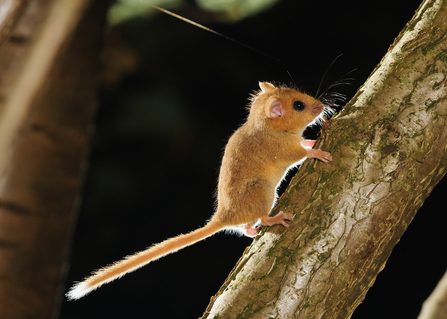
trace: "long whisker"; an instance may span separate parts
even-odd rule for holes
[[[352,73],[357,70],[356,68],[346,73],[342,76],[336,81],[332,84],[327,87],[320,95],[316,95],[318,99],[323,96],[327,93],[327,91],[336,86],[343,85],[350,85],[349,81],[353,81],[355,79],[353,78],[346,78],[346,76]]]
[[[222,37],[228,40],[255,52],[266,57],[276,61],[280,63],[280,60],[268,54],[257,49],[247,45],[232,38],[218,32],[191,20],[177,14],[163,8],[156,6],[152,6],[156,9],[167,14],[191,24],[207,31]]]
[[[339,54],[329,65],[326,69],[319,84],[317,91],[315,95],[316,96],[318,97],[319,96],[318,94],[323,84],[327,74],[331,68],[338,58],[342,56],[344,54]]]
[[[165,9],[154,5],[153,7],[158,10],[169,15],[193,25],[207,31],[224,38],[236,44],[263,56],[275,61],[282,67],[284,67],[279,59],[268,54],[253,47],[247,45],[232,38],[218,32],[214,30],[184,17]],[[296,85],[294,80],[289,71],[284,68],[286,72],[289,76],[294,84]]]

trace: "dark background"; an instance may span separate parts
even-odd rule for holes
[[[247,98],[252,91],[258,89],[258,81],[265,80],[289,83],[290,79],[284,69],[274,61],[245,49],[217,36],[161,13],[147,18],[134,19],[119,26],[119,33],[139,58],[139,68],[120,82],[103,87],[81,209],[75,233],[70,270],[65,289],[97,269],[172,236],[193,230],[203,225],[213,212],[215,189],[222,151],[229,136],[244,121]],[[380,61],[394,39],[413,15],[422,0],[370,1],[283,0],[267,10],[236,23],[217,23],[214,14],[199,11],[191,1],[186,7],[171,10],[187,15],[226,35],[280,59],[291,73],[297,85],[310,94],[314,94],[327,65],[339,54],[344,54],[331,69],[328,81],[333,81],[352,69],[357,68],[351,87],[339,87],[339,91],[351,97]],[[212,238],[164,258],[99,289],[78,301],[64,302],[60,318],[199,318],[211,299],[252,239],[219,233]],[[445,251],[445,193],[447,184],[444,180],[437,187],[420,210],[362,304],[353,315],[353,319],[416,318],[424,301],[447,269],[447,255]]]

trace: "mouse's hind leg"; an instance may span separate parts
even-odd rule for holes
[[[288,213],[283,213],[285,212],[281,211],[276,215],[272,217],[271,217],[267,215],[261,218],[261,221],[262,225],[269,226],[275,225],[278,224],[282,224],[285,228],[289,227],[289,223],[286,221],[290,221],[293,220],[293,215]]]
[[[257,235],[260,228],[260,226],[256,227],[253,227],[253,225],[247,225],[244,230],[245,235],[249,237],[255,237]]]
[[[271,217],[267,215],[261,218],[261,224],[265,226],[272,226],[278,224],[280,224],[287,228],[289,227],[289,223],[286,221],[290,221],[294,219],[292,214],[285,213],[281,211],[276,215],[272,217]],[[255,237],[258,233],[260,226],[256,227],[256,225],[254,224],[249,224],[245,226],[244,231],[245,235],[249,237]]]

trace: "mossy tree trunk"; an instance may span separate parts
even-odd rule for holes
[[[244,254],[205,312],[203,318],[348,318],[362,301],[389,257],[392,250],[431,191],[444,175],[447,167],[447,59],[447,0],[426,0],[395,41],[384,58],[355,96],[335,118],[316,146],[332,153],[334,160],[330,165],[313,160],[306,161],[273,212],[281,210],[296,215],[289,229],[278,226],[268,229],[258,236]]]
[[[97,0],[90,5],[90,0],[36,0],[31,2],[27,11],[2,47],[0,78],[1,107],[0,146],[0,318],[47,318],[57,316],[58,304],[63,295],[60,286],[66,271],[71,228],[73,224],[89,143],[89,136],[94,115],[99,65],[99,52],[103,35],[107,1]],[[17,5],[23,5],[26,1],[17,1]],[[12,14],[17,14],[18,10],[11,10]]]

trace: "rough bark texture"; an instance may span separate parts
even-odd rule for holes
[[[9,120],[14,124],[7,131],[8,135],[0,135],[2,147],[9,154],[2,154],[0,182],[0,318],[48,318],[57,315],[58,305],[53,302],[63,297],[58,288],[66,268],[71,227],[75,214],[89,142],[89,133],[94,114],[99,51],[103,32],[106,1],[96,1],[84,19],[80,21],[89,1],[59,0],[51,3],[42,29],[35,38],[36,42],[53,40],[59,43],[48,43],[44,49],[39,43],[33,43],[32,48],[14,85],[6,97],[2,126]],[[23,108],[17,113],[9,111],[10,106]],[[32,78],[30,83],[24,79],[29,73]],[[64,25],[63,17],[68,17],[69,23]],[[26,95],[25,99],[15,96],[20,93]],[[13,61],[17,56],[10,54],[9,58]],[[36,59],[46,66],[35,64]],[[23,92],[17,89],[22,84]],[[23,100],[26,105],[16,103]],[[44,57],[40,54],[51,54]]]
[[[255,239],[240,260],[205,312],[203,318],[349,318],[360,303],[382,269],[395,246],[425,199],[444,175],[447,168],[447,46],[447,0],[426,0],[420,7],[371,76],[342,112],[331,121],[331,126],[316,147],[330,151],[335,159],[330,165],[311,160],[306,162],[295,177],[273,213],[282,210],[296,215],[288,230],[278,226],[268,229]]]

